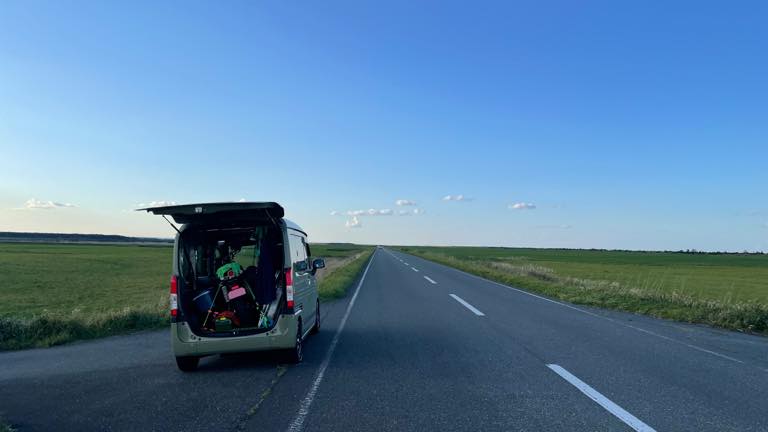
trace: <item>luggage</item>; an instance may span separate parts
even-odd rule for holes
[[[206,289],[194,297],[193,301],[198,310],[202,313],[207,313],[211,308],[213,304],[213,298],[212,289]]]

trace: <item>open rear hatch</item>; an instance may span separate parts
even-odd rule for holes
[[[276,324],[285,293],[284,266],[284,241],[281,226],[284,210],[279,204],[272,202],[230,202],[166,206],[140,209],[163,217],[170,216],[185,228],[178,229],[176,265],[178,272],[174,274],[177,292],[177,322],[187,322],[193,332],[199,336],[238,336],[268,331]]]
[[[261,220],[266,221],[274,221],[284,217],[284,210],[277,202],[222,202],[220,203],[207,203],[178,205],[137,209],[137,211],[146,211],[156,215],[171,216],[178,224],[203,224],[239,222],[249,222]]]

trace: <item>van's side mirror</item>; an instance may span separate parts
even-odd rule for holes
[[[308,270],[308,265],[307,261],[302,261],[294,263],[294,271],[298,273],[305,272]]]
[[[320,258],[313,259],[312,266],[314,270],[321,269],[326,267],[324,259]]]

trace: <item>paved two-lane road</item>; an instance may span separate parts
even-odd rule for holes
[[[363,278],[346,300],[326,306],[322,332],[307,342],[305,363],[297,366],[281,366],[276,356],[251,355],[208,358],[195,375],[176,372],[167,343],[167,332],[137,334],[49,349],[0,354],[0,414],[23,430],[306,430],[527,430],[768,431],[768,339],[560,303],[488,281],[390,249],[378,249]]]

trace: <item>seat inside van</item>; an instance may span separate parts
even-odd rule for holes
[[[274,224],[244,227],[238,226],[202,225],[189,224],[181,234],[177,255],[180,270],[179,297],[179,307],[184,319],[194,333],[200,336],[229,336],[253,334],[267,331],[274,326],[279,315],[284,283],[283,279],[284,255],[282,230]]]

